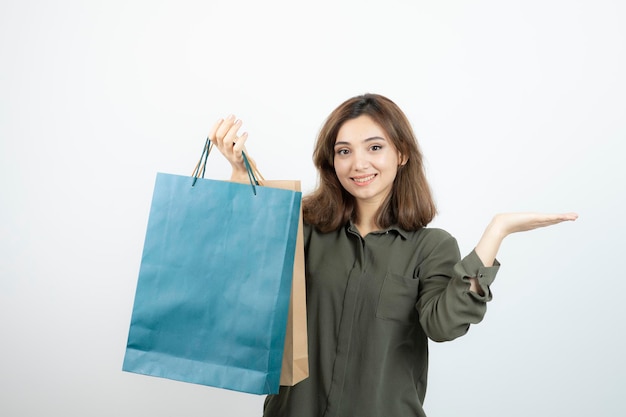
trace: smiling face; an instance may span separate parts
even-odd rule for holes
[[[338,132],[334,148],[334,166],[336,174],[343,188],[355,198],[357,205],[366,204],[372,204],[379,208],[391,190],[401,161],[400,154],[389,139],[385,131],[367,115],[363,115],[356,118],[347,120],[341,127]]]

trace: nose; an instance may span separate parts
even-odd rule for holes
[[[361,151],[357,151],[353,153],[354,157],[354,168],[358,171],[364,170],[368,168],[369,168],[370,164],[367,154]]]

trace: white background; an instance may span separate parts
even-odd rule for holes
[[[300,178],[307,192],[317,181],[310,157],[315,136],[326,115],[346,98],[366,92],[384,93],[402,107],[412,122],[421,143],[441,214],[432,225],[445,228],[458,238],[463,253],[470,251],[493,214],[505,210],[578,211],[579,221],[507,238],[500,253],[501,268],[485,320],[456,342],[431,345],[430,383],[425,405],[429,416],[625,416],[623,393],[626,369],[624,329],[626,278],[623,273],[626,127],[626,3],[621,0],[329,1],[66,1],[3,0],[0,6],[0,414],[4,416],[260,416],[263,397],[121,372],[121,368],[155,173],[191,174],[211,125],[220,117],[235,113],[250,133],[248,148],[266,178]],[[217,153],[211,159],[210,178],[227,178],[230,171]]]

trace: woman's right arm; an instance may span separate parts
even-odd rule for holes
[[[242,124],[242,120],[236,119],[234,115],[230,115],[225,118],[220,119],[214,124],[209,133],[209,138],[212,142],[230,163],[232,168],[231,181],[245,183],[249,181],[248,174],[243,159],[242,152],[246,151],[246,156],[250,159],[245,147],[245,143],[248,137],[247,131],[239,135],[238,132]]]

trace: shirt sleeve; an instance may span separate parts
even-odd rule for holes
[[[434,244],[427,245],[417,271],[420,286],[416,308],[418,312],[420,324],[429,338],[438,342],[452,340],[467,333],[471,324],[479,323],[483,318],[486,312],[486,303],[492,299],[491,284],[494,280],[500,265],[496,260],[492,267],[485,267],[477,254],[473,251],[461,260],[458,245],[455,239],[443,231],[444,235],[435,240]],[[470,281],[471,277],[476,277],[484,295],[470,291]]]
[[[455,265],[455,275],[460,277],[469,283],[468,278],[474,277],[477,278],[479,285],[484,294],[482,296],[474,292],[469,292],[470,296],[471,296],[478,300],[486,302],[491,301],[492,297],[490,286],[494,281],[500,266],[500,263],[496,260],[494,261],[494,265],[486,268],[474,250],[472,250],[468,255]]]

